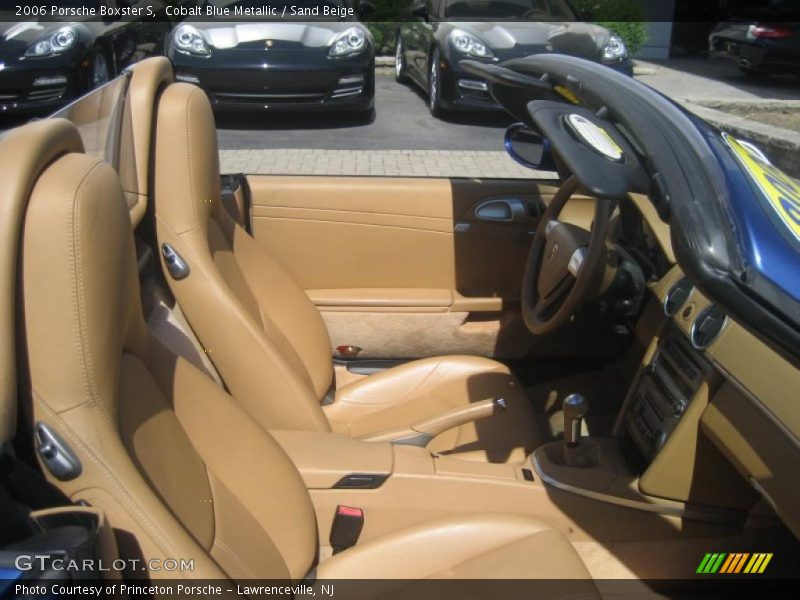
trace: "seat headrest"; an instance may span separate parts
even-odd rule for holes
[[[68,152],[83,152],[83,145],[78,131],[70,122],[60,119],[51,119],[32,123],[8,132],[0,141],[0,333],[0,429],[0,443],[7,442],[14,436],[16,423],[16,411],[18,399],[17,378],[17,354],[15,337],[18,254],[19,243],[23,217],[30,193],[37,179],[44,169],[57,157]]]
[[[146,329],[142,318],[133,238],[130,220],[121,185],[115,172],[105,161],[74,153],[58,158],[42,173],[31,192],[22,233],[20,270],[21,276],[22,341],[27,349],[27,367],[33,392],[53,410],[62,412],[88,402],[96,404],[112,422],[116,422],[116,402],[122,351],[143,352],[147,342]]]
[[[204,92],[198,87],[183,83],[175,83],[166,88],[159,99],[155,135],[155,201],[158,218],[178,235],[194,230],[206,235],[209,215],[220,200],[220,173],[215,121],[209,100]]]

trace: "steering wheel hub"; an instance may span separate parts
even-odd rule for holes
[[[581,188],[577,178],[573,176],[564,182],[552,199],[540,223],[532,243],[525,272],[522,295],[522,310],[526,325],[532,333],[539,335],[552,333],[568,321],[580,304],[592,296],[601,281],[606,261],[605,237],[614,203],[600,199],[595,202],[595,213],[591,231],[557,220],[568,200]]]

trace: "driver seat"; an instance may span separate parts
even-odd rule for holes
[[[233,396],[266,429],[334,431],[361,438],[403,427],[488,398],[505,398],[507,411],[442,432],[426,445],[431,451],[454,453],[465,459],[501,462],[520,460],[545,440],[544,418],[537,419],[524,388],[505,365],[481,357],[449,356],[414,361],[335,389],[331,342],[320,312],[292,277],[250,237],[222,206],[216,128],[210,104],[202,89],[185,83],[173,83],[164,90],[157,102],[153,165],[156,229],[162,263],[170,287],[185,316]],[[166,244],[188,265],[189,275],[181,279],[171,278],[162,251]],[[323,400],[335,390],[333,402],[323,406]]]

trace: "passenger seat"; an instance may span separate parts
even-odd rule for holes
[[[26,423],[46,426],[79,459],[81,467],[58,479],[44,467],[49,479],[74,501],[85,501],[104,512],[116,532],[122,557],[194,559],[194,571],[181,573],[149,572],[149,577],[178,576],[201,579],[282,579],[301,582],[315,568],[318,579],[456,577],[589,579],[589,573],[565,537],[537,519],[503,514],[472,515],[426,523],[360,544],[317,565],[320,547],[314,506],[297,470],[273,438],[195,366],[165,349],[152,337],[143,320],[130,219],[119,180],[109,165],[85,155],[71,123],[50,119],[22,127],[0,139],[0,164],[8,166],[16,178],[0,182],[2,202],[22,202],[25,216],[19,235],[18,290],[3,289],[3,303],[19,298],[17,356],[22,368]],[[595,598],[592,581],[579,581],[578,588]],[[0,432],[13,432],[13,423],[0,423]],[[2,399],[13,397],[13,390],[3,389]],[[0,259],[17,261],[11,252]]]
[[[337,432],[364,438],[407,427],[490,398],[504,398],[506,409],[480,421],[466,423],[439,433],[427,446],[431,451],[451,453],[491,462],[521,461],[546,439],[546,417],[535,414],[525,390],[506,365],[478,356],[443,356],[414,361],[335,389],[332,403],[323,404],[333,382],[333,351],[326,326],[319,312],[299,284],[222,208],[216,128],[209,100],[201,89],[182,82],[168,85],[158,100],[153,166],[156,231],[168,284],[186,317],[235,399],[265,427],[276,429]],[[172,256],[179,256],[189,271],[173,272],[163,255],[164,248]]]

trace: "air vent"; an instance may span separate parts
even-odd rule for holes
[[[683,278],[673,285],[667,293],[664,303],[664,311],[666,315],[671,317],[675,315],[678,311],[686,302],[694,287],[687,278]]]
[[[709,346],[717,337],[725,325],[727,317],[723,311],[719,307],[712,305],[702,310],[693,323],[690,336],[693,346],[698,349],[703,349]]]

